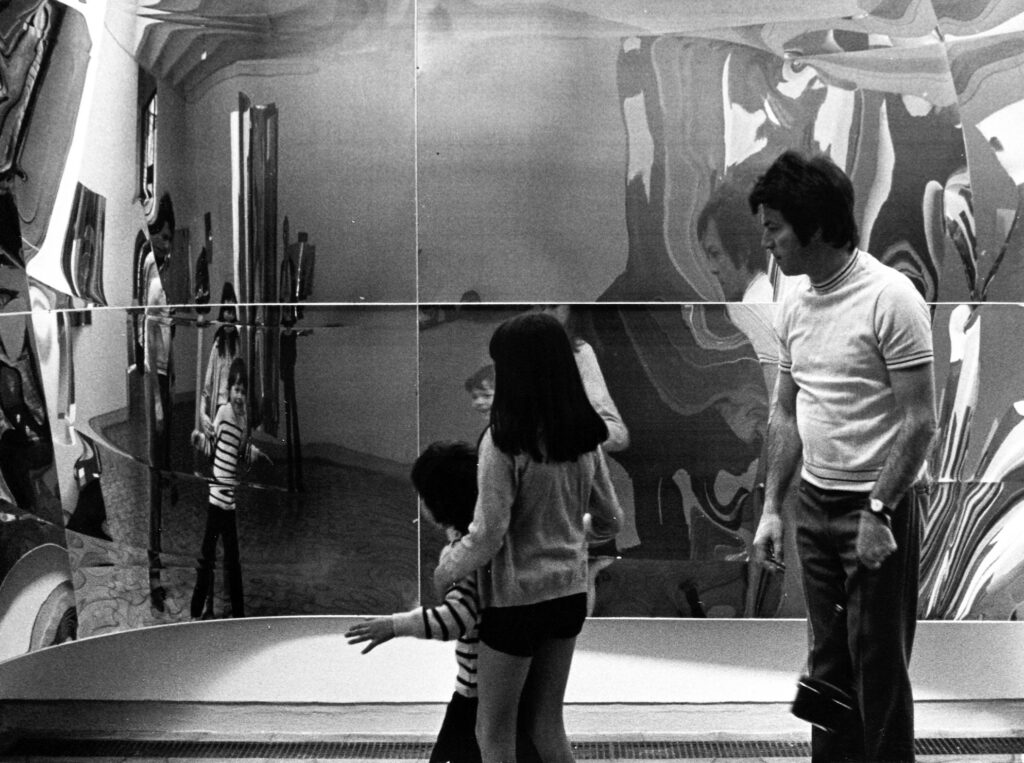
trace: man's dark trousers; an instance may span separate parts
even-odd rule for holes
[[[858,564],[856,542],[860,516],[869,510],[868,493],[823,489],[803,480],[796,515],[797,542],[810,627],[809,672],[812,678],[823,680],[847,691],[855,698],[855,709],[845,727],[830,733],[815,726],[812,731],[812,760],[816,763],[827,761],[914,761],[914,708],[908,669],[916,626],[921,515],[926,508],[927,492],[921,487],[912,488],[896,508],[891,527],[898,547],[878,570],[871,571]],[[845,617],[837,614],[837,606],[845,606]]]

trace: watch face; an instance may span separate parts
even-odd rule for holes
[[[876,513],[883,513],[886,508],[884,503],[879,499],[875,498],[871,498],[869,502],[871,510]]]

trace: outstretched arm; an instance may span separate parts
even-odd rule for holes
[[[349,644],[369,642],[361,653],[366,654],[377,646],[397,636],[407,636],[445,641],[463,637],[476,625],[479,615],[479,608],[475,578],[471,577],[460,581],[447,592],[443,602],[435,607],[420,607],[405,613],[397,613],[389,617],[376,617],[352,626],[345,634]]]

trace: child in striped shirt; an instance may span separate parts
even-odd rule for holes
[[[212,458],[213,479],[210,485],[207,518],[196,581],[191,602],[191,616],[198,619],[212,616],[212,598],[217,539],[222,539],[224,550],[224,566],[233,617],[244,617],[243,593],[237,533],[235,488],[238,482],[239,461],[243,459],[250,464],[261,458],[271,460],[250,441],[246,405],[247,389],[247,375],[244,360],[237,356],[230,364],[228,378],[228,401],[219,407],[214,418],[212,438],[200,429],[192,434],[194,447]]]
[[[350,644],[368,642],[363,654],[398,635],[440,640],[457,639],[456,654],[458,669],[455,689],[430,758],[430,763],[453,761],[460,763],[480,763],[481,757],[475,734],[477,703],[476,667],[477,662],[479,605],[477,572],[453,583],[445,594],[443,603],[434,607],[420,607],[408,612],[370,619],[351,627],[345,634]],[[477,465],[476,449],[464,442],[434,442],[414,462],[411,477],[425,507],[435,522],[444,528],[450,542],[466,533],[473,516],[477,495],[476,473]],[[520,743],[518,761],[539,761],[527,739]]]

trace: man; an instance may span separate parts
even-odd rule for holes
[[[774,295],[772,284],[766,272],[768,259],[761,242],[761,229],[756,219],[749,214],[747,197],[750,183],[738,178],[727,178],[714,191],[697,219],[697,234],[711,271],[722,287],[729,319],[750,341],[763,371],[769,398],[774,387],[778,363],[777,341],[772,324]]]
[[[907,278],[858,249],[852,183],[826,156],[808,158],[788,150],[758,179],[749,197],[750,210],[759,214],[763,230],[762,242],[786,276],[802,276],[784,295],[776,324],[780,340],[780,370],[768,438],[769,464],[764,509],[754,541],[756,560],[766,565],[782,556],[782,502],[786,488],[802,458],[800,498],[795,510],[796,534],[810,628],[809,676],[836,686],[854,697],[854,708],[840,728],[828,732],[815,726],[812,733],[812,760],[912,761],[914,757],[913,701],[908,669],[915,627],[918,586],[919,522],[925,492],[915,485],[935,430],[931,329],[928,307]]]
[[[141,268],[141,299],[145,307],[145,317],[140,326],[139,342],[143,348],[145,396],[147,402],[150,467],[150,539],[148,548],[151,603],[156,610],[163,612],[166,593],[160,581],[162,542],[162,486],[168,482],[171,486],[171,504],[177,503],[177,489],[171,471],[171,420],[173,409],[172,383],[173,379],[173,309],[168,306],[163,280],[168,275],[175,227],[174,209],[170,195],[165,193],[159,200],[156,219],[149,226],[148,252],[144,256]]]
[[[725,300],[731,302],[769,303],[773,301],[773,290],[767,274],[767,258],[760,241],[761,235],[757,221],[747,214],[747,184],[728,178],[716,188],[698,217],[697,233],[712,273],[721,285]]]

